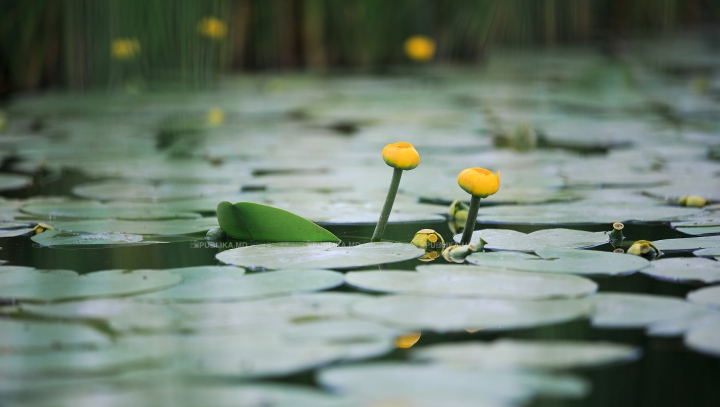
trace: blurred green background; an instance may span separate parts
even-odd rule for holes
[[[623,40],[673,35],[684,30],[702,31],[717,28],[720,14],[720,0],[320,0],[8,0],[0,0],[0,97],[19,91],[56,87],[71,89],[110,86],[129,77],[140,78],[143,84],[159,81],[173,81],[195,87],[205,86],[215,75],[226,73],[289,70],[383,72],[394,66],[411,62],[404,53],[403,44],[410,35],[426,35],[437,42],[434,64],[483,64],[492,46],[541,48],[568,45],[592,46],[611,56],[622,52]],[[218,23],[203,34],[203,18],[215,17]],[[116,53],[112,49],[125,46]]]

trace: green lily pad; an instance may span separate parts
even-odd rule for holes
[[[471,243],[479,244],[481,237],[486,243],[484,248],[491,250],[509,250],[527,252],[532,252],[540,249],[557,248],[564,248],[568,249],[593,247],[607,243],[609,239],[606,232],[589,232],[577,230],[557,228],[555,229],[544,229],[527,234],[508,229],[487,229],[474,231],[471,238]],[[453,237],[457,243],[463,237],[460,233]]]
[[[658,240],[653,242],[658,249],[665,252],[693,251],[704,248],[720,248],[720,236],[708,236],[706,237],[682,238]]]
[[[720,311],[711,309],[708,309],[703,312],[700,312],[691,316],[684,316],[677,318],[662,320],[651,324],[646,328],[646,333],[651,336],[669,337],[680,336],[691,330],[702,328],[712,325],[720,324]]]
[[[696,351],[716,357],[720,357],[720,324],[714,324],[716,325],[691,330],[684,335],[684,342],[687,347]]]
[[[591,311],[590,303],[580,299],[532,301],[522,301],[487,299],[466,299],[425,297],[398,295],[393,295],[360,301],[352,305],[352,315],[401,328],[420,330],[427,329],[439,332],[456,331],[481,328],[493,331],[507,330],[532,327],[569,321],[589,315]]]
[[[345,275],[345,283],[361,289],[399,294],[448,297],[472,297],[529,300],[562,297],[577,297],[594,293],[597,289],[597,284],[587,279],[578,276],[543,274],[456,265],[431,265],[417,267],[418,272],[396,271],[391,270],[351,272]]]
[[[698,257],[707,257],[714,258],[717,260],[720,255],[720,247],[709,247],[711,248],[706,248],[697,250],[693,252],[693,256],[694,255]]]
[[[8,319],[0,319],[0,346],[5,354],[20,352],[45,351],[91,346],[96,347],[107,346],[111,344],[110,339],[96,330],[87,326],[62,323],[51,323],[35,321],[27,321]]]
[[[294,343],[310,342],[314,341],[343,342],[362,341],[378,339],[386,339],[393,340],[397,337],[407,333],[409,331],[400,329],[388,327],[376,322],[352,318],[329,318],[311,321],[301,321],[289,325],[281,335]]]
[[[337,242],[341,241],[334,234],[306,219],[287,211],[269,206],[248,202],[241,202],[234,204],[224,201],[217,205],[218,221],[221,229],[231,237],[239,239],[272,242]]]
[[[592,318],[592,326],[607,328],[642,328],[666,320],[672,320],[682,318],[689,318],[704,312],[703,307],[696,305],[674,297],[645,294],[631,294],[603,292],[586,298],[594,304],[595,312]]]
[[[417,258],[426,252],[410,244],[378,242],[346,247],[339,247],[334,243],[285,243],[267,244],[236,248],[222,252],[216,255],[217,259],[226,264],[255,268],[276,269],[289,267],[296,268],[318,268],[337,269],[352,268],[378,264],[397,262]]]
[[[134,297],[139,301],[164,301],[187,302],[214,301],[234,301],[316,291],[332,288],[341,285],[343,281],[343,274],[334,271],[324,270],[281,270],[256,274],[244,275],[242,270],[234,267],[214,267],[216,271],[211,272],[205,268],[194,268],[198,270],[180,272],[184,277],[190,273],[203,273],[203,277],[195,277],[190,281],[167,290]],[[178,274],[176,270],[171,269],[166,271]]]
[[[482,252],[474,253],[466,258],[467,262],[478,266],[536,272],[593,275],[615,275],[631,273],[648,267],[650,263],[641,257],[632,255],[585,250],[565,249],[545,249],[536,251],[537,256],[518,252],[498,252],[488,253]]]
[[[568,369],[634,361],[640,357],[641,350],[632,346],[608,342],[592,342],[557,340],[498,339],[490,343],[475,341],[471,342],[439,344],[417,349],[412,352],[413,360],[428,362],[462,368],[507,369]]]
[[[696,227],[676,227],[676,230],[689,235],[703,235],[720,234],[720,226],[698,226]]]
[[[201,218],[195,219],[155,220],[140,221],[118,220],[113,219],[105,220],[51,221],[46,221],[57,230],[79,232],[84,232],[94,234],[116,233],[125,234],[148,235],[178,235],[205,232],[210,229],[218,226],[216,218]]]
[[[661,279],[676,281],[698,281],[706,283],[711,283],[720,281],[720,262],[713,260],[698,258],[668,258],[651,262],[651,266],[640,271],[643,273]]]
[[[22,206],[21,211],[28,214],[56,219],[113,219],[136,220],[194,219],[200,217],[198,213],[173,211],[166,209],[161,204],[155,204],[131,202],[120,202],[102,203],[94,201],[66,201],[54,203],[33,203]]]
[[[64,301],[76,299],[132,295],[147,292],[164,289],[177,285],[182,281],[182,277],[162,270],[144,271],[109,270],[96,272],[85,275],[78,275],[75,271],[63,270],[12,270],[10,271],[0,271],[0,298],[22,301],[41,302]]]
[[[710,287],[707,287],[692,291],[687,294],[687,299],[694,303],[702,304],[715,307],[720,308],[720,286],[714,286]]]
[[[5,191],[18,189],[28,187],[26,186],[32,185],[32,177],[24,175],[10,174],[0,174],[0,191]]]
[[[30,233],[34,231],[34,228],[19,228],[15,229],[0,229],[0,238],[3,238],[21,236]]]
[[[136,201],[155,202],[197,198],[230,194],[239,192],[239,185],[196,183],[177,183],[166,182],[158,185],[147,183],[134,183],[118,181],[104,181],[78,185],[73,188],[73,193],[80,197],[105,201]]]
[[[143,236],[139,235],[120,233],[93,233],[71,232],[56,230],[49,230],[32,236],[31,240],[43,246],[49,247],[66,246],[92,246],[119,245],[144,245],[162,242],[144,241]]]

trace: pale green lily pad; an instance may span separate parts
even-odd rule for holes
[[[642,328],[662,321],[683,318],[689,318],[704,312],[704,308],[675,297],[645,294],[633,294],[602,292],[586,298],[594,305],[595,310],[592,320],[593,326],[607,328]]]
[[[720,236],[708,236],[706,237],[682,238],[658,240],[653,242],[658,249],[664,252],[689,251],[693,251],[704,248],[720,248]]]
[[[667,337],[680,336],[691,330],[703,328],[708,326],[720,324],[720,311],[707,308],[704,312],[700,312],[691,316],[684,316],[672,319],[667,319],[650,324],[646,329],[646,333],[651,336]]]
[[[484,329],[495,331],[525,328],[569,321],[589,315],[591,311],[590,303],[580,299],[532,301],[522,301],[487,299],[465,299],[425,297],[397,295],[359,301],[352,306],[353,315],[397,327],[420,330],[427,329],[439,332],[458,331],[469,329]]]
[[[650,262],[638,256],[623,254],[586,250],[564,249],[545,249],[536,251],[537,256],[518,252],[496,252],[490,253],[482,252],[474,253],[466,258],[467,262],[478,266],[536,272],[593,275],[615,275],[631,273],[648,267]]]
[[[34,231],[34,228],[20,228],[16,229],[0,229],[0,238],[3,238],[21,236],[30,233]]]
[[[687,294],[687,299],[694,303],[702,304],[714,307],[720,308],[720,286],[714,286],[710,287],[707,287],[692,291]]]
[[[439,344],[417,349],[412,352],[412,358],[415,360],[463,368],[508,369],[568,369],[601,365],[632,361],[638,359],[641,354],[641,349],[627,345],[608,342],[588,342],[578,341],[544,340],[500,339],[490,343],[475,341],[471,342]]]
[[[717,260],[720,255],[720,247],[712,247],[710,248],[706,248],[697,250],[693,252],[693,256],[694,255],[698,257],[713,257]]]
[[[117,245],[144,245],[162,242],[144,241],[144,237],[140,235],[121,233],[92,233],[70,232],[59,230],[49,230],[33,236],[31,240],[38,244],[48,247],[65,246],[94,246]]]
[[[376,322],[352,318],[329,318],[321,319],[306,321],[300,320],[288,326],[281,335],[294,343],[299,343],[316,341],[341,342],[358,342],[377,339],[387,339],[392,340],[408,332],[407,330],[398,329],[385,326]]]
[[[104,181],[78,185],[73,188],[73,193],[80,197],[105,201],[136,201],[155,202],[199,198],[209,196],[220,196],[239,192],[239,185],[196,183],[172,183],[168,182],[157,185],[140,183],[133,183],[117,181]]]
[[[6,353],[41,351],[46,351],[79,347],[99,347],[111,345],[110,338],[96,330],[87,326],[64,323],[51,323],[36,321],[28,321],[8,319],[0,319],[0,348]]]
[[[698,258],[669,258],[667,259],[662,259],[651,262],[651,266],[640,271],[643,273],[661,279],[676,281],[699,281],[705,283],[711,283],[720,281],[720,262],[713,260]]]
[[[606,232],[590,232],[577,230],[557,228],[555,229],[544,229],[527,234],[507,229],[491,229],[477,230],[472,233],[471,242],[478,245],[481,238],[486,242],[483,248],[491,250],[506,250],[532,252],[540,249],[557,248],[565,248],[569,249],[594,247],[607,243],[609,239]],[[453,237],[457,243],[462,238],[462,234],[458,234]]]
[[[234,267],[215,267],[214,276],[196,277],[190,281],[167,290],[134,297],[139,301],[164,301],[187,302],[214,301],[234,301],[323,290],[338,286],[343,283],[343,274],[334,271],[306,269],[300,270],[281,270],[255,274],[243,275],[243,271]],[[209,273],[204,267],[191,273]],[[188,275],[188,271],[183,271],[182,276]],[[177,274],[173,269],[167,271]]]
[[[610,203],[595,203],[587,201],[580,202],[515,206],[495,206],[481,207],[478,213],[478,223],[483,224],[527,224],[550,225],[577,224],[611,224],[618,221],[623,222],[637,221],[642,222],[669,222],[701,212],[697,209],[662,205]]]
[[[363,244],[355,246],[339,247],[334,243],[287,243],[267,244],[236,248],[219,253],[215,258],[224,263],[239,266],[270,269],[289,268],[319,268],[338,269],[359,267],[377,264],[397,262],[417,258],[425,252],[410,244],[380,242]]]
[[[182,281],[182,277],[162,270],[142,271],[111,270],[95,272],[85,275],[78,275],[75,271],[63,270],[19,270],[13,271],[0,272],[0,298],[22,301],[47,302],[89,298],[120,296],[136,294],[169,288],[178,284]]]
[[[323,369],[316,378],[322,386],[335,392],[356,397],[364,401],[363,405],[381,405],[376,403],[393,401],[401,405],[416,406],[451,406],[455,407],[515,405],[527,403],[533,396],[540,395],[556,397],[582,397],[590,390],[586,382],[574,376],[522,371],[475,370],[454,369],[449,367],[433,365],[392,362],[376,363],[334,367]]]
[[[391,270],[351,272],[345,275],[345,283],[361,289],[399,294],[448,297],[470,297],[529,300],[583,296],[593,293],[597,290],[597,284],[587,279],[576,276],[532,273],[457,265],[431,265],[417,267],[418,272],[396,271]]]
[[[212,228],[218,227],[217,219],[213,218],[201,218],[197,219],[151,220],[146,221],[114,220],[90,220],[68,221],[46,221],[56,229],[65,231],[82,232],[95,234],[114,233],[144,235],[178,235],[205,232]]]
[[[690,235],[703,235],[720,234],[720,226],[698,226],[696,227],[676,227],[677,230],[683,233]]]
[[[0,174],[0,191],[4,191],[13,190],[17,189],[24,188],[32,184],[32,177],[24,175],[10,174]]]
[[[714,324],[716,325],[691,330],[684,335],[684,342],[686,346],[693,350],[713,356],[720,357],[720,324]]]
[[[46,217],[52,219],[109,219],[142,220],[189,219],[200,218],[199,213],[174,211],[166,209],[160,204],[139,203],[131,202],[120,202],[102,203],[94,201],[66,201],[54,203],[32,203],[25,205],[21,208],[22,212],[32,215]]]

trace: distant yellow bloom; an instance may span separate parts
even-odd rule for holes
[[[402,349],[406,349],[410,348],[420,340],[421,334],[419,331],[414,333],[410,333],[402,336],[397,337],[395,341],[395,346]]]
[[[199,34],[208,38],[215,40],[220,40],[226,37],[227,31],[227,27],[226,23],[217,18],[213,17],[205,17],[199,22],[197,27]]]
[[[111,56],[115,59],[122,60],[131,59],[135,57],[140,54],[141,47],[139,41],[135,38],[120,38],[113,40],[111,47]]]
[[[406,170],[411,170],[417,167],[420,162],[420,156],[412,144],[405,142],[398,142],[396,143],[386,145],[382,151],[382,156],[386,164],[391,167]]]
[[[436,44],[434,40],[425,36],[412,36],[405,41],[404,47],[406,55],[413,60],[423,62],[431,60],[435,53]]]
[[[475,167],[466,169],[461,172],[458,177],[458,183],[461,188],[472,195],[485,198],[496,193],[500,186],[500,173],[499,171],[495,174],[488,170],[483,168],[479,168]]]
[[[694,207],[704,207],[707,203],[706,199],[700,196],[696,195],[690,195],[688,196],[683,196],[679,198],[678,203],[683,206]]]
[[[208,111],[207,118],[207,122],[212,126],[218,126],[224,123],[225,117],[224,111],[219,108],[213,108]]]

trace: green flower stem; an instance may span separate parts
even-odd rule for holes
[[[463,233],[460,243],[461,245],[465,245],[470,243],[472,234],[474,230],[476,222],[479,206],[480,201],[481,197],[473,195],[472,196]]]
[[[384,232],[398,190],[403,170],[401,169],[395,168],[393,174],[389,190],[379,219],[370,242],[376,242],[380,241]]]

